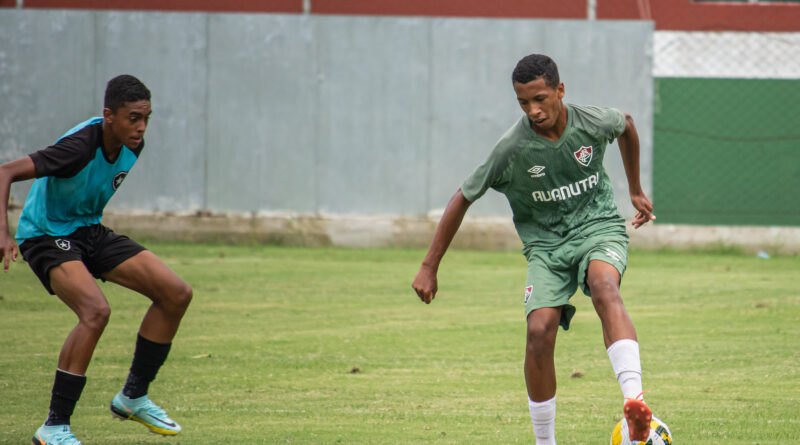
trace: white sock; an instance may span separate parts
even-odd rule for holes
[[[529,399],[529,409],[536,441],[536,445],[556,445],[555,433],[556,400],[554,396],[553,398],[543,402],[535,402]]]
[[[640,395],[642,392],[641,366],[638,341],[630,339],[622,339],[613,343],[607,350],[613,369],[623,394],[623,398],[634,398]]]

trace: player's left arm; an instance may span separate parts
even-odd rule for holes
[[[617,139],[621,154],[629,188],[629,192],[633,206],[637,210],[632,223],[633,227],[637,229],[649,221],[657,219],[653,213],[653,206],[650,200],[643,192],[640,181],[640,174],[639,155],[640,149],[638,133],[634,124],[633,119],[629,114],[625,113],[625,128],[623,132]]]

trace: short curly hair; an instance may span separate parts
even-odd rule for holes
[[[547,86],[553,88],[557,87],[560,82],[557,64],[549,57],[541,54],[531,54],[521,59],[517,64],[512,73],[512,83],[517,82],[524,84],[537,79],[540,77],[544,77]]]
[[[151,100],[151,94],[148,88],[138,79],[132,75],[124,74],[113,78],[107,83],[104,100],[104,107],[109,109],[114,112],[128,102],[134,102],[142,100]]]

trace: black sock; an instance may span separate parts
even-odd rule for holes
[[[47,419],[44,424],[48,426],[70,424],[70,418],[79,399],[86,382],[86,376],[71,374],[58,369],[55,376],[50,405],[50,411]]]
[[[138,398],[147,394],[149,385],[154,379],[159,369],[166,359],[172,343],[163,344],[150,341],[138,335],[133,359],[129,375],[122,391],[124,396],[130,398]]]

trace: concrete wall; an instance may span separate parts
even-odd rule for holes
[[[153,113],[144,154],[109,207],[113,211],[287,212],[308,215],[389,215],[422,216],[443,207],[465,176],[484,159],[500,135],[520,116],[509,78],[516,60],[534,51],[550,54],[559,63],[569,102],[615,106],[635,116],[642,142],[643,184],[650,193],[652,149],[652,24],[644,22],[363,17],[293,15],[128,12],[0,9],[0,162],[16,159],[49,144],[78,121],[100,113],[105,82],[116,74],[131,73],[142,79],[153,92]],[[625,180],[617,150],[612,148],[606,162],[625,215],[631,215]],[[508,216],[507,205],[501,195],[491,193],[470,210],[471,216]],[[29,184],[14,185],[12,198],[22,202]]]

